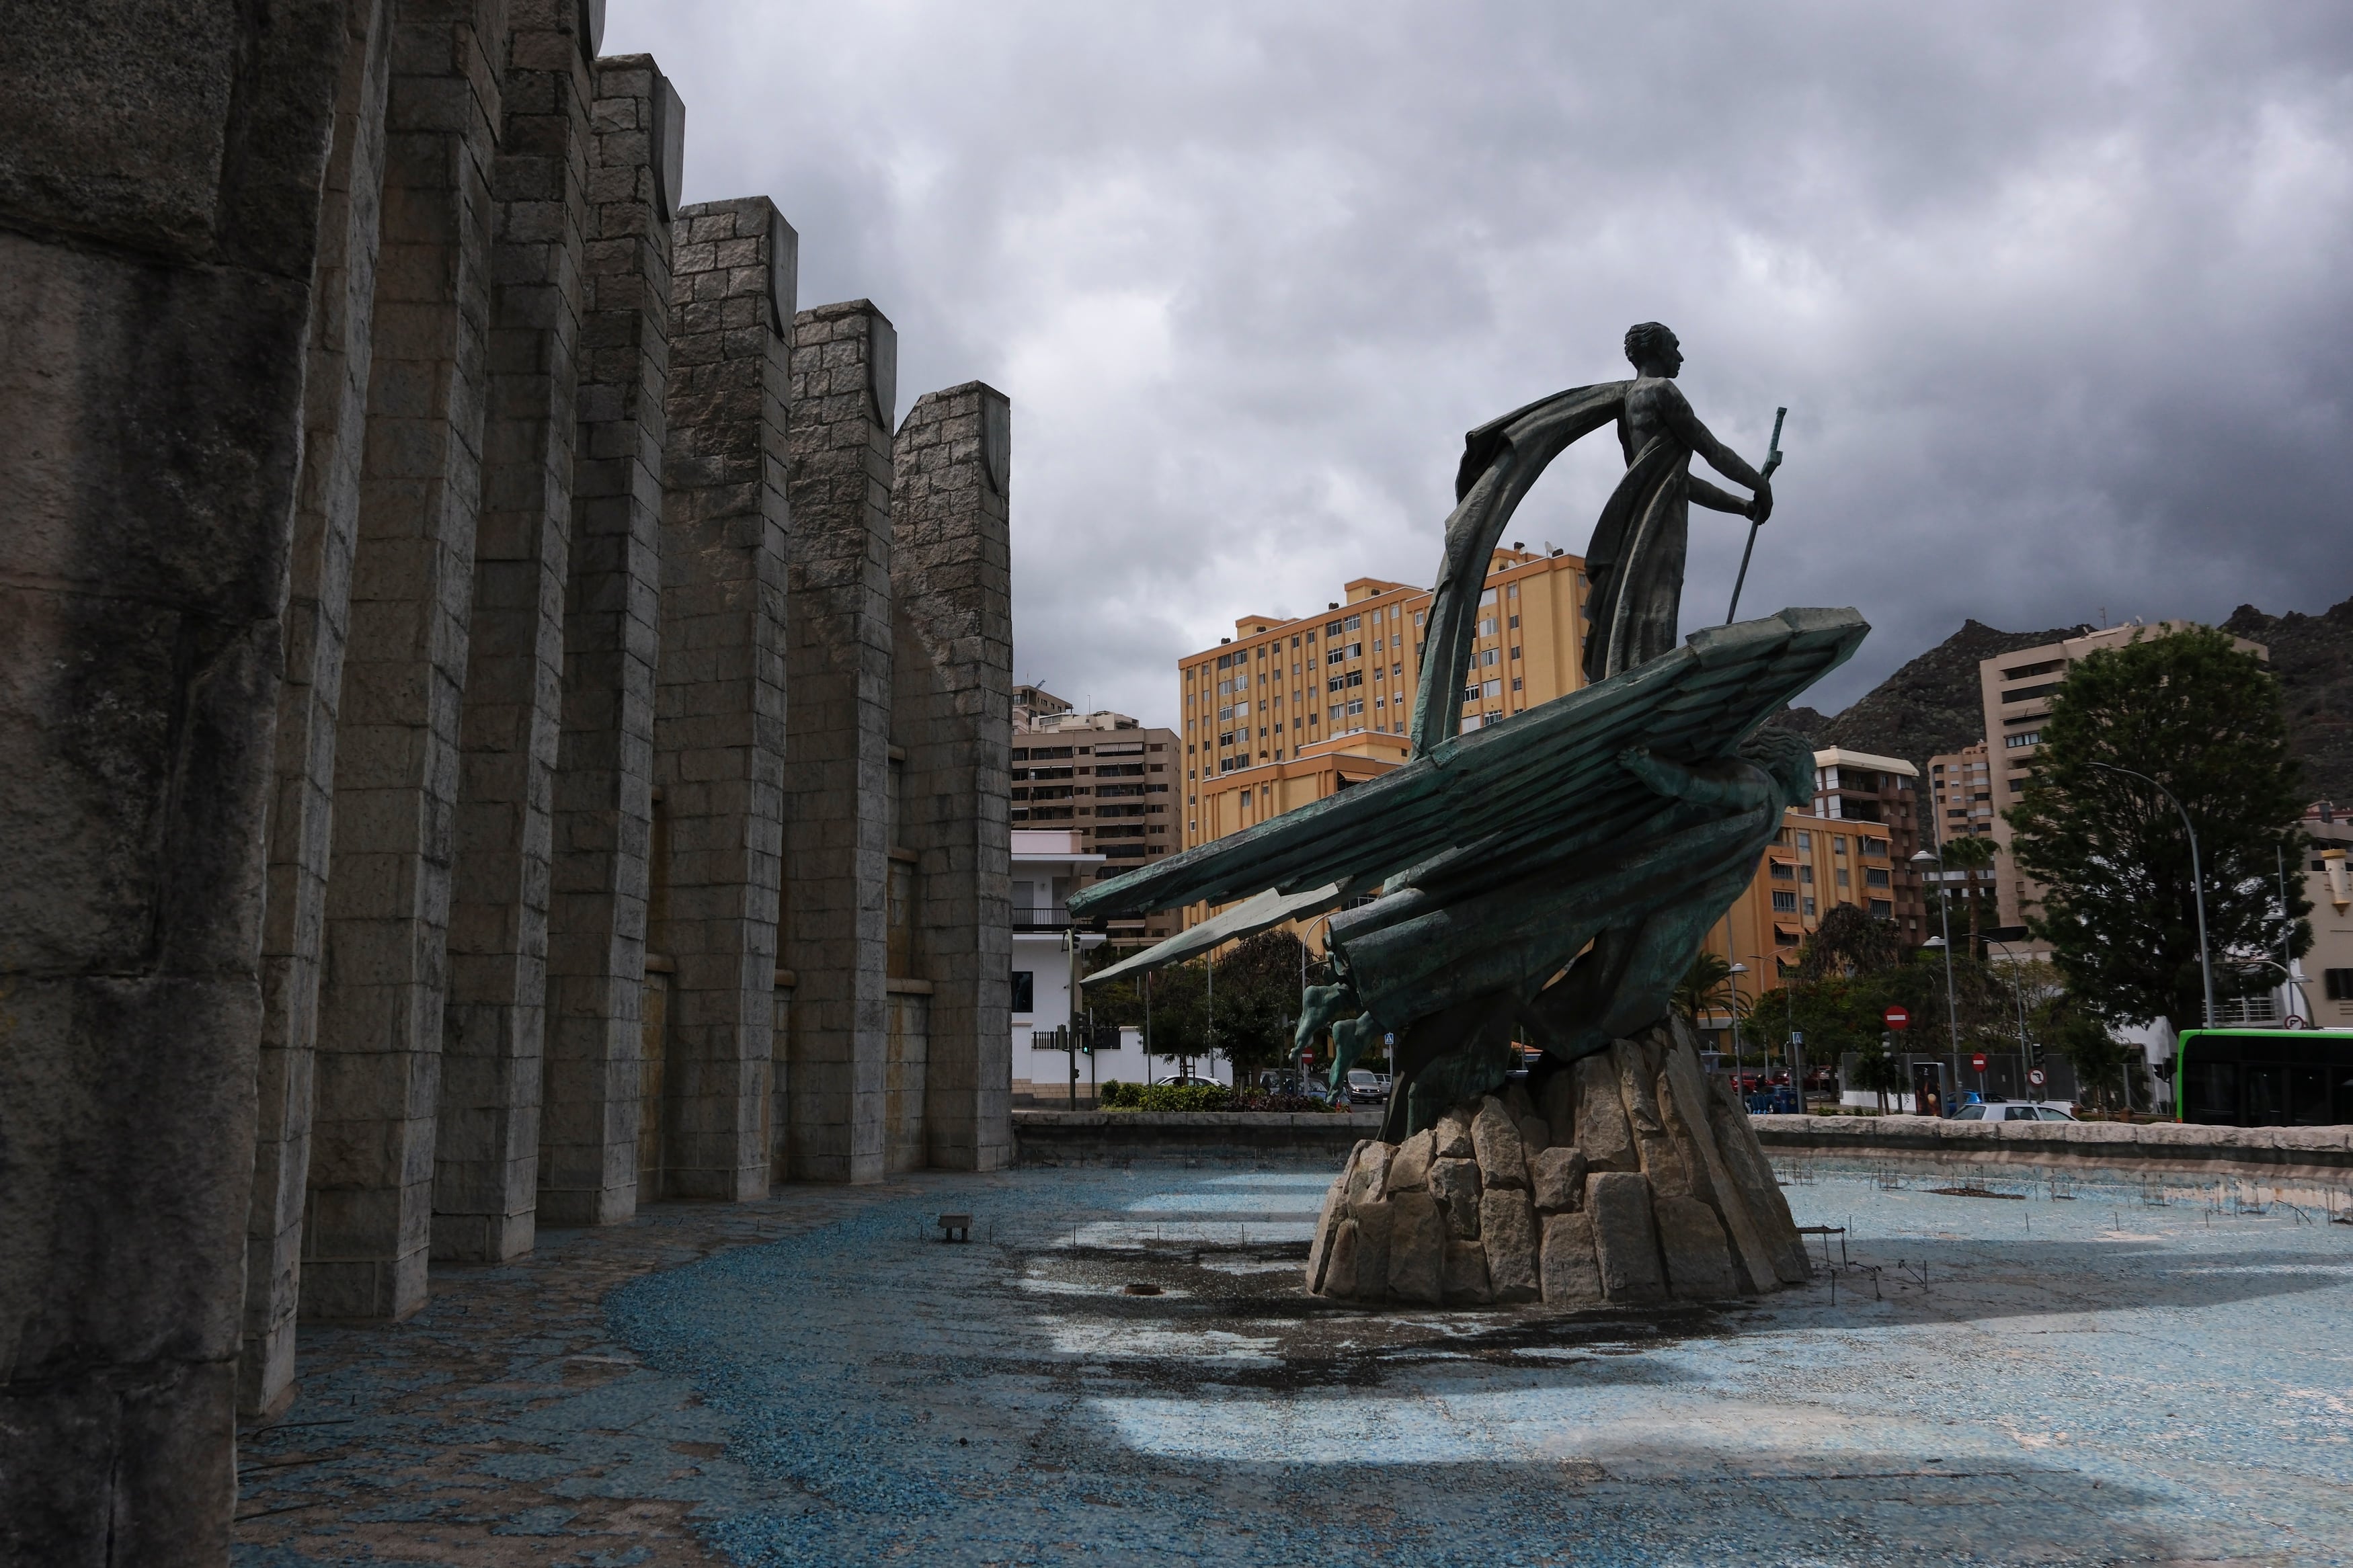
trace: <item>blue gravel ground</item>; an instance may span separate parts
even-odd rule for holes
[[[785,1188],[757,1213],[664,1205],[639,1228],[554,1237],[528,1266],[459,1276],[412,1324],[306,1339],[304,1400],[248,1444],[243,1563],[1724,1563],[2348,1562],[2353,1543],[2353,1231],[2321,1210],[2144,1204],[2137,1186],[1984,1181],[2023,1198],[1938,1195],[1939,1179],[1791,1168],[1799,1222],[1849,1226],[1813,1287],[1719,1310],[1563,1319],[1508,1311],[1372,1314],[1305,1299],[1296,1272],[1326,1172],[1142,1169],[929,1178],[860,1195]],[[927,1221],[946,1207],[976,1215],[973,1246],[926,1239]]]

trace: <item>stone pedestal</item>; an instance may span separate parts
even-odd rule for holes
[[[1327,1194],[1310,1254],[1309,1291],[1355,1300],[1427,1304],[1433,1257],[1444,1300],[1461,1306],[1538,1300],[1553,1310],[1714,1300],[1766,1292],[1810,1277],[1793,1220],[1748,1122],[1721,1079],[1711,1089],[1689,1032],[1674,1022],[1613,1044],[1608,1052],[1554,1071],[1533,1101],[1521,1089],[1452,1108],[1434,1128],[1398,1144],[1360,1143]],[[1414,1214],[1409,1254],[1398,1252],[1398,1213]],[[1427,1225],[1412,1204],[1435,1205]]]

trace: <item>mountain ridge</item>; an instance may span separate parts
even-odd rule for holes
[[[1901,667],[1847,709],[1832,716],[1793,705],[1767,721],[1805,736],[1819,747],[1835,747],[1908,760],[1926,777],[1930,756],[1958,751],[1985,738],[1978,666],[1985,658],[2054,642],[2094,629],[2082,626],[2010,633],[1968,617],[1957,632]],[[2272,668],[2282,682],[2293,749],[2305,766],[2304,788],[2309,798],[2353,802],[2353,596],[2318,615],[2270,616],[2252,605],[2241,605],[2220,627],[2266,646]]]

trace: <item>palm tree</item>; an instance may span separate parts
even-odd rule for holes
[[[1973,959],[1979,955],[1980,914],[1984,899],[1993,890],[1989,877],[1980,880],[1980,874],[1989,872],[1995,861],[1995,847],[1991,839],[1973,835],[1948,840],[1940,848],[1946,869],[1967,871],[1969,875],[1966,886],[1968,914],[1968,955]]]
[[[1674,1010],[1696,1029],[1704,1026],[1704,1015],[1728,1012],[1736,1022],[1748,1018],[1754,1001],[1739,991],[1729,960],[1702,950],[1674,989],[1671,1001]]]

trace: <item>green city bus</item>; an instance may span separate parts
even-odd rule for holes
[[[2196,1029],[2180,1034],[2176,1046],[2174,1094],[2178,1121],[2241,1126],[2353,1124],[2353,1030]]]

